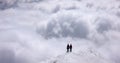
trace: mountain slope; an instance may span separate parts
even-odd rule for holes
[[[40,62],[43,63],[114,63],[109,60],[101,56],[101,55],[94,52],[89,52],[85,53],[84,51],[84,53],[82,52],[78,54],[74,53],[66,53],[62,55],[56,57],[48,60],[46,61]]]

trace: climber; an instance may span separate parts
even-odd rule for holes
[[[67,54],[69,52],[69,48],[70,48],[69,44],[67,44]]]
[[[72,52],[72,44],[70,43],[68,44],[67,45],[67,53],[70,52]]]
[[[71,53],[72,51],[72,45],[71,43],[69,47],[70,51]]]

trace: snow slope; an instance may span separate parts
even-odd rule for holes
[[[78,54],[74,53],[66,53],[62,55],[60,55],[54,58],[41,62],[39,63],[115,63],[111,61],[106,59],[99,54],[98,54],[94,52],[79,52]]]

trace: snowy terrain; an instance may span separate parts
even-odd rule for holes
[[[96,55],[97,54],[90,53],[92,54],[88,54],[88,51],[86,55],[86,53],[82,53],[78,54],[72,53],[59,56],[46,61],[43,61],[43,63],[113,63],[111,61],[107,60],[106,59]]]
[[[120,63],[120,33],[120,0],[0,0],[0,63]],[[73,52],[67,54],[66,51],[66,44],[70,42],[73,44]]]

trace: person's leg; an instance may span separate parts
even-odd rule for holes
[[[69,51],[70,53],[70,48]]]
[[[72,48],[70,48],[70,52],[72,52]]]

